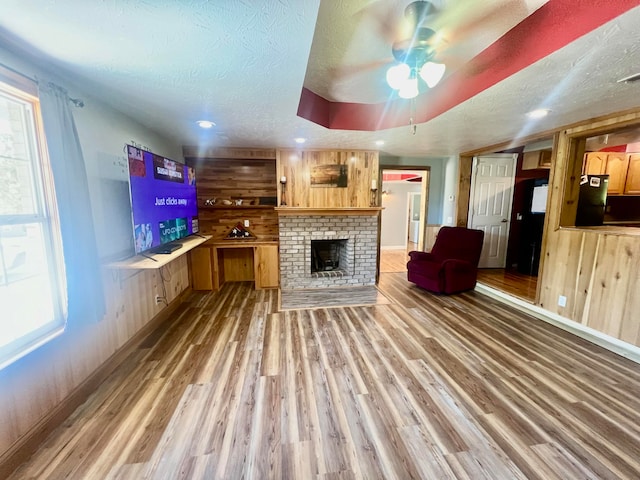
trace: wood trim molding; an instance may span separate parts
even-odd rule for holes
[[[187,288],[164,309],[153,318],[68,395],[53,409],[0,456],[0,478],[8,478],[16,469],[30,458],[40,447],[47,436],[62,424],[78,407],[84,403],[97,388],[138,346],[149,335],[166,322],[171,320],[173,314],[180,306],[191,292],[192,288]]]
[[[295,207],[276,207],[275,209],[279,216],[355,216],[353,215],[369,216],[378,215],[383,208],[379,207],[359,208],[355,207],[351,208],[317,208]]]

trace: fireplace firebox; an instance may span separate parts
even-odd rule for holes
[[[340,239],[338,240],[311,240],[311,273],[329,271],[339,270],[341,265],[341,260],[344,256],[343,249],[346,248],[347,240],[345,239]]]

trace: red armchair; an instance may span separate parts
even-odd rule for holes
[[[472,289],[476,286],[478,264],[483,244],[484,231],[458,227],[445,227],[441,228],[437,236],[436,241],[430,253],[415,251],[409,253],[410,259],[407,264],[408,280],[422,288],[438,293],[450,294]]]

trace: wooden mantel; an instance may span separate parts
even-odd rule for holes
[[[275,210],[278,215],[301,216],[356,216],[354,215],[369,216],[378,215],[383,208],[381,207],[354,207],[332,208],[328,207],[324,208],[302,207],[285,207],[276,207]]]

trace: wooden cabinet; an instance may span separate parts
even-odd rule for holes
[[[256,247],[255,254],[255,279],[256,289],[265,288],[277,288],[279,285],[279,264],[278,245],[261,245]]]
[[[256,289],[267,288],[277,288],[279,284],[279,266],[278,243],[274,242],[225,240],[218,242],[210,242],[194,250],[192,254],[192,289],[197,290],[218,290],[225,282],[244,281],[254,281]]]
[[[608,195],[620,195],[624,193],[629,161],[628,155],[624,153],[607,154],[607,159],[605,171],[605,174],[609,175]]]
[[[631,154],[629,156],[628,167],[625,186],[624,190],[624,194],[633,195],[640,195],[640,154]]]
[[[608,191],[608,195],[640,195],[640,154],[595,152],[586,154],[583,166],[583,174],[596,175],[605,174],[609,175]]]
[[[545,168],[550,168],[551,164],[552,150],[537,150],[523,153],[523,158],[522,169],[525,170]]]
[[[606,153],[594,152],[585,154],[585,157],[583,167],[583,175],[600,175],[605,174],[606,169],[607,155]]]
[[[192,289],[197,290],[213,290],[214,285],[213,284],[213,264],[212,255],[213,249],[208,247],[200,247],[193,250],[191,253],[190,261],[192,282]]]

